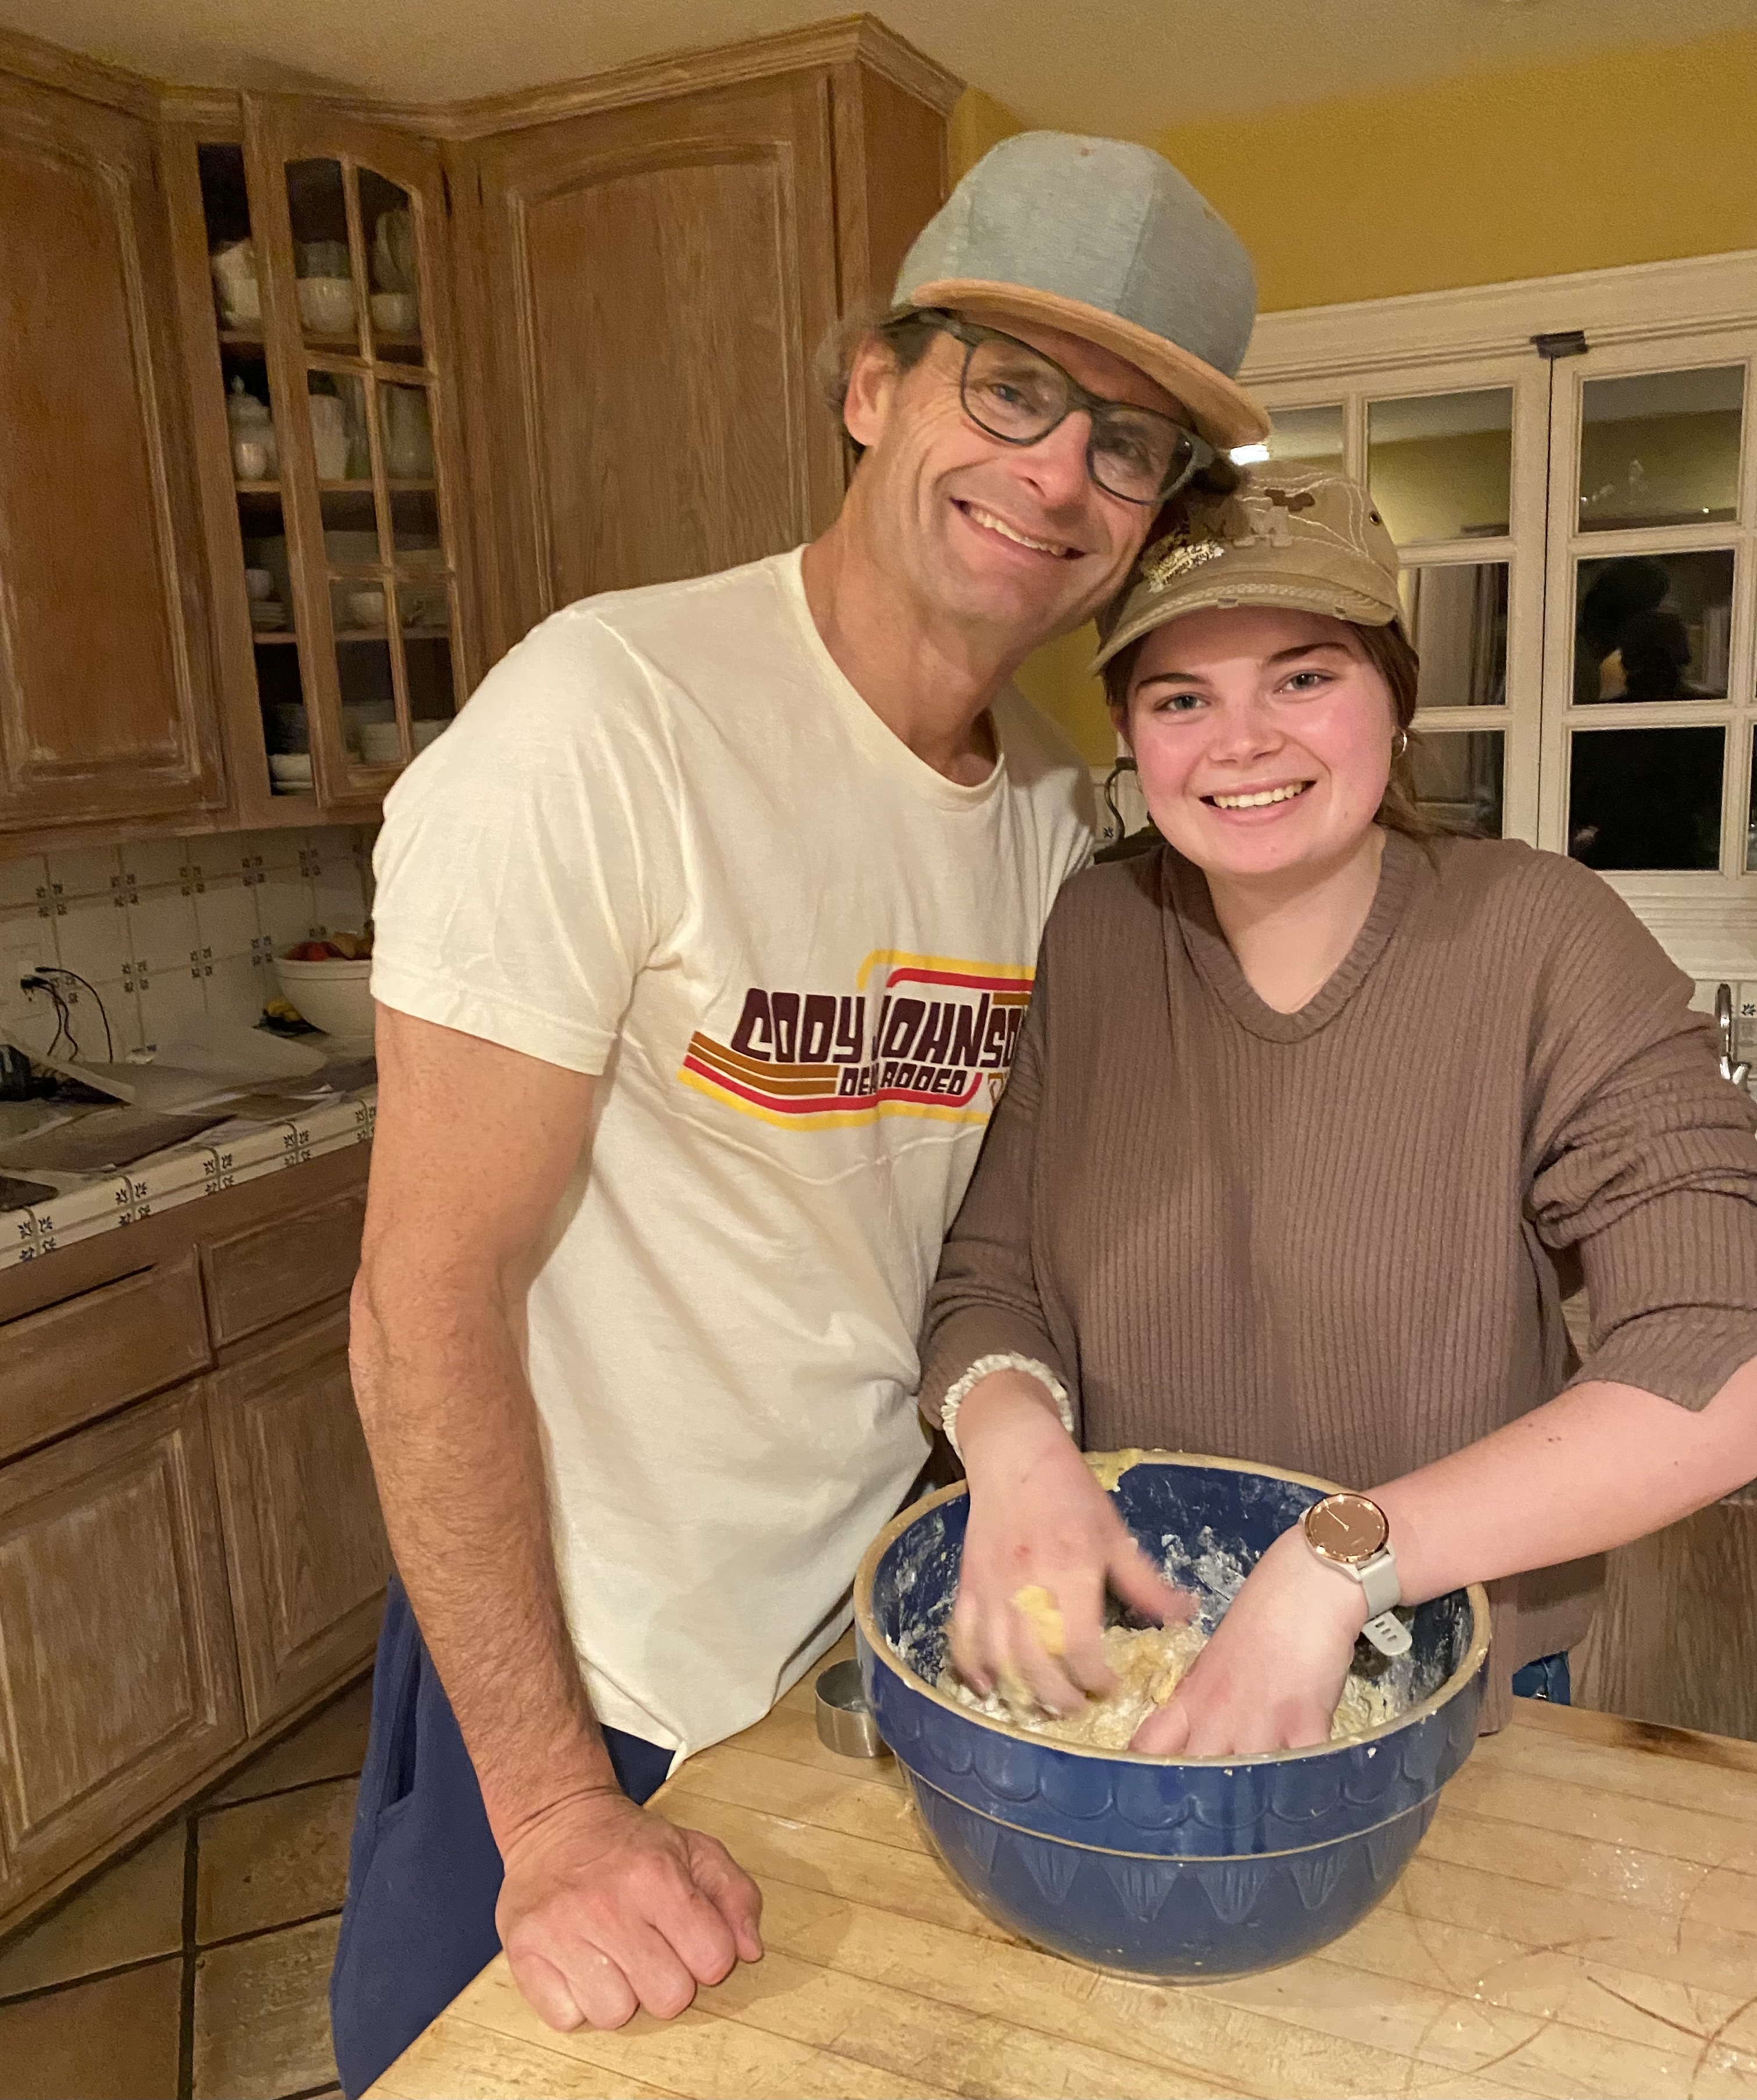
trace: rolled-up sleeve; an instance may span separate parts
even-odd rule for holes
[[[1583,938],[1561,941],[1538,1019],[1533,1129],[1537,1161],[1529,1202],[1538,1237],[1552,1249],[1578,1249],[1591,1314],[1589,1347],[1574,1383],[1607,1379],[1651,1392],[1698,1410],[1757,1352],[1757,1115],[1749,1096],[1720,1077],[1713,1037],[1702,1017],[1689,1011],[1690,984],[1606,885],[1580,872],[1593,890],[1578,891]]]
[[[1073,1384],[1050,1337],[1035,1280],[1032,1253],[1033,1163],[1044,1079],[1044,1046],[1048,988],[1042,958],[1009,1083],[990,1123],[976,1170],[943,1247],[938,1276],[929,1297],[921,1343],[919,1403],[929,1423],[937,1426],[946,1391],[978,1359],[991,1355],[1019,1355],[1042,1362],[1071,1390]]]

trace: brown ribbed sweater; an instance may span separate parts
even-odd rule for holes
[[[1306,1008],[1284,1016],[1252,992],[1216,921],[1204,876],[1169,849],[1086,873],[1065,888],[1051,917],[1013,1071],[943,1254],[923,1335],[921,1405],[930,1421],[947,1388],[981,1355],[1013,1351],[1044,1360],[1068,1385],[1086,1449],[1158,1446],[1263,1460],[1362,1487],[1389,1480],[1471,1443],[1582,1378],[1617,1379],[1700,1408],[1757,1347],[1757,1113],[1719,1074],[1710,1023],[1688,1009],[1691,984],[1596,874],[1516,843],[1442,839],[1428,849],[1390,834],[1374,906],[1349,955]],[[1602,1574],[1596,1560],[1498,1583],[1488,1726],[1504,1719],[1512,1670],[1583,1635]],[[1581,1273],[1589,1295],[1591,1352],[1578,1367],[1559,1308]]]

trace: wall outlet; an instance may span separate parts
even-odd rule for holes
[[[22,1001],[38,1000],[47,1006],[46,996],[41,992],[26,992],[21,989],[20,980],[34,973],[39,965],[52,954],[52,943],[33,942],[28,946],[0,944],[0,1008],[14,1007]]]
[[[41,1055],[53,1038],[57,1025],[53,1004],[45,991],[22,990],[20,980],[33,974],[39,964],[53,957],[53,943],[33,942],[29,946],[0,945],[0,1032],[33,1055]]]

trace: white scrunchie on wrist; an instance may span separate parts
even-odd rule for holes
[[[1008,1370],[1021,1371],[1035,1378],[1047,1389],[1055,1405],[1063,1426],[1071,1437],[1075,1433],[1074,1414],[1065,1386],[1047,1366],[1039,1361],[1017,1353],[994,1353],[978,1358],[947,1391],[941,1402],[941,1424],[954,1451],[962,1460],[963,1455],[956,1430],[956,1418],[964,1400],[979,1381],[992,1373]]]

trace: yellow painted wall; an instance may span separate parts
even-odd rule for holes
[[[1508,525],[1511,449],[1509,432],[1492,430],[1374,444],[1369,451],[1369,479],[1388,527],[1400,545],[1419,540],[1506,532]]]
[[[1236,227],[1254,257],[1264,310],[1386,296],[1757,246],[1757,31],[1733,30],[1681,46],[1609,50],[1583,58],[1169,129],[1147,141],[1172,158]],[[1090,652],[1090,637],[1062,642],[1025,668],[1020,682],[1098,764],[1113,748],[1098,688],[1078,670]],[[954,110],[950,139],[955,174],[1022,125],[1000,103],[972,88]]]
[[[1757,30],[1733,30],[1680,46],[1605,51],[1585,58],[1172,129],[1152,139],[1234,224],[1256,260],[1263,310],[1368,298],[1734,249],[1757,245]]]

